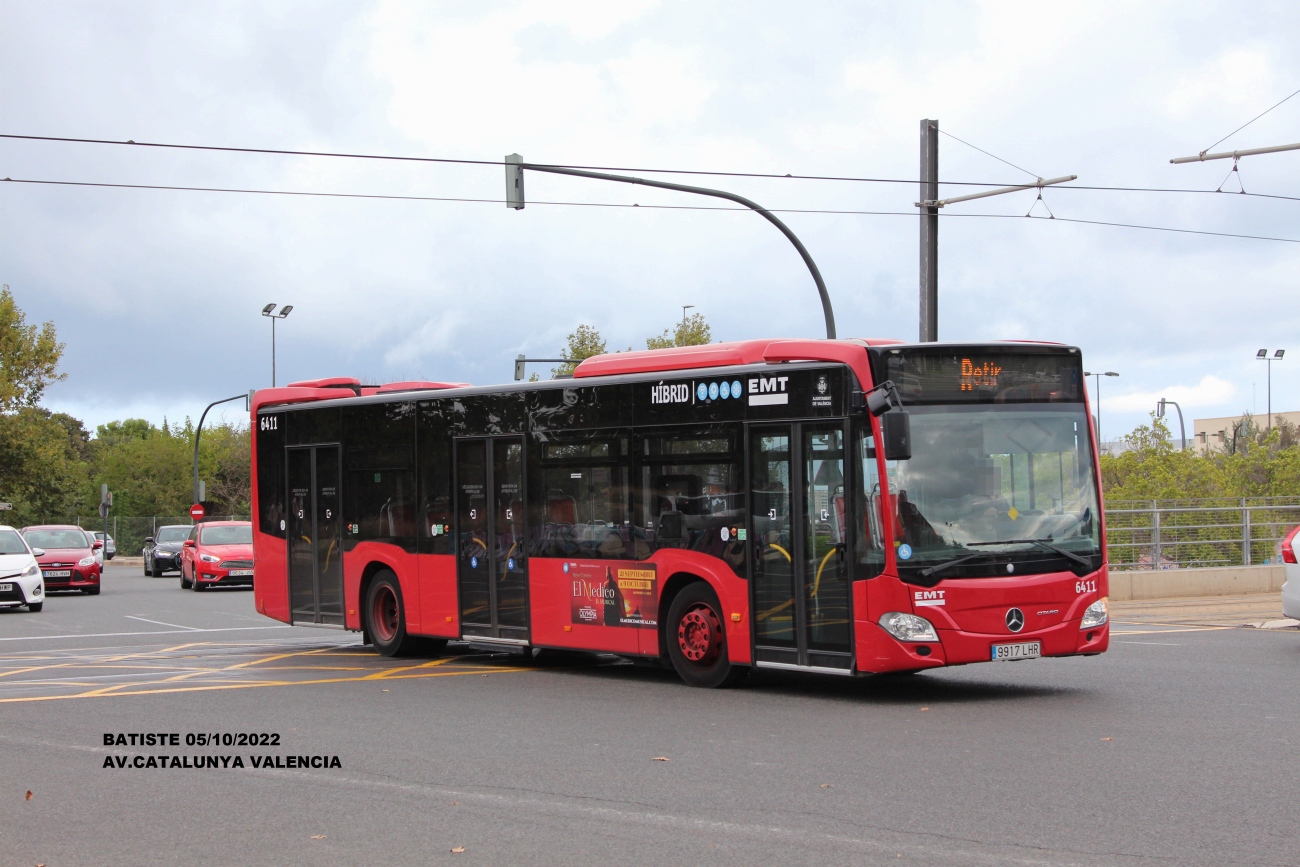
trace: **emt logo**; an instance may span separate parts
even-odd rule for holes
[[[923,591],[914,591],[914,605],[917,607],[924,607],[945,606],[945,590],[925,590]]]

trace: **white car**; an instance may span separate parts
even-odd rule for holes
[[[1300,565],[1297,561],[1297,554],[1293,546],[1300,531],[1299,525],[1286,535],[1281,544],[1281,552],[1285,570],[1286,580],[1281,590],[1283,615],[1286,617],[1300,620]]]
[[[26,605],[30,611],[37,612],[42,609],[45,596],[44,579],[36,558],[45,554],[44,550],[31,548],[17,530],[8,526],[0,526],[0,607],[14,607]]]

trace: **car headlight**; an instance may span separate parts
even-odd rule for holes
[[[37,577],[41,574],[40,565],[34,562],[21,573],[21,577],[29,578],[32,577]]]
[[[81,559],[78,564],[78,565],[83,567],[92,565],[97,562],[96,557],[92,555]]]
[[[1090,605],[1085,611],[1081,620],[1080,628],[1085,629],[1099,626],[1108,622],[1108,597],[1102,597]]]
[[[879,625],[897,639],[901,641],[919,642],[924,641],[938,641],[937,633],[933,625],[926,619],[912,614],[899,612],[891,612],[883,615],[879,621]]]
[[[200,559],[204,562],[211,563],[215,563],[219,562],[220,558],[216,556],[208,554],[201,554]]]

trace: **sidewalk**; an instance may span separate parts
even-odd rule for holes
[[[1277,629],[1281,628],[1300,629],[1300,621],[1283,618],[1279,593],[1193,597],[1110,602],[1110,614],[1113,622],[1129,624],[1164,625],[1227,626]]]

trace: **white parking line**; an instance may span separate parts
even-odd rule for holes
[[[158,621],[136,616],[128,615],[123,616],[128,619],[134,619],[140,621],[157,625],[161,625],[183,630],[196,631],[201,631],[201,628],[190,627]]]
[[[286,624],[278,626],[216,628],[190,628],[152,631],[132,632],[104,633],[11,637],[0,638],[0,641],[39,640],[89,638],[131,636],[147,636],[179,633],[188,634],[195,632],[209,633],[214,632],[246,631],[293,628]]]

